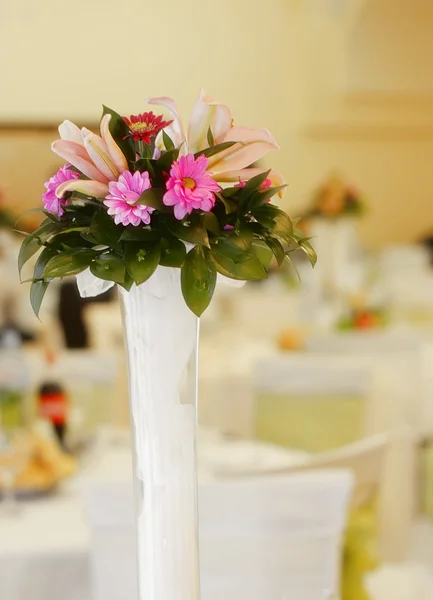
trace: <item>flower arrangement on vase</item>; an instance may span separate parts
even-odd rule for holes
[[[251,280],[265,278],[272,253],[280,266],[296,248],[303,250],[314,265],[315,253],[307,238],[295,228],[287,214],[269,201],[277,195],[281,196],[285,186],[278,172],[247,167],[278,146],[267,129],[255,129],[234,125],[230,109],[212,100],[202,91],[193,109],[186,134],[175,103],[167,97],[151,98],[147,103],[168,109],[170,118],[149,111],[126,118],[104,106],[100,126],[100,136],[67,120],[59,126],[60,139],[52,143],[52,150],[67,161],[47,183],[43,198],[45,219],[38,229],[24,239],[19,258],[19,269],[35,254],[41,250],[34,269],[30,294],[32,306],[37,315],[46,290],[51,280],[90,271],[94,277],[127,290],[148,280],[159,266],[181,268],[181,289],[188,307],[199,317],[211,301],[218,274],[236,280]]]
[[[364,207],[364,201],[357,189],[345,182],[343,178],[338,175],[334,174],[327,179],[316,191],[313,198],[312,206],[305,216],[305,218],[319,217],[324,218],[333,218],[359,216],[363,213]]]

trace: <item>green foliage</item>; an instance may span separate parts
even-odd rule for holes
[[[279,266],[282,265],[286,256],[284,248],[281,243],[278,239],[269,236],[266,240],[266,244],[268,245],[275,257]]]
[[[193,222],[192,220],[182,221],[178,221],[174,220],[167,222],[167,227],[170,233],[182,240],[194,244],[209,246],[209,239],[207,231],[200,222]]]
[[[209,249],[202,246],[196,246],[187,254],[181,270],[181,282],[182,292],[186,303],[193,313],[200,317],[209,304],[212,298],[216,284],[217,272],[215,264],[212,259]]]
[[[90,264],[90,269],[93,275],[103,280],[113,281],[120,284],[124,282],[125,278],[125,265],[121,257],[113,253],[109,253],[107,254],[102,254]]]
[[[233,242],[232,240],[226,237],[222,237],[214,240],[211,244],[211,249],[214,256],[226,258],[236,264],[244,263],[251,258],[252,254]]]
[[[136,202],[138,204],[146,205],[159,211],[168,211],[169,209],[164,205],[162,201],[165,190],[162,188],[158,188],[152,187],[142,193]]]
[[[210,146],[212,147],[207,148],[195,153],[195,159],[202,155],[208,158],[217,154],[236,145],[236,144],[243,145],[241,142],[229,141],[230,142],[225,142],[215,145]]]
[[[185,259],[186,255],[186,249],[185,244],[181,241],[174,237],[167,237],[162,239],[161,244],[161,251],[159,264],[162,266],[171,267],[181,267]]]
[[[173,142],[167,133],[163,130],[162,133],[163,142],[165,147],[167,151],[172,150],[176,147],[175,146]]]
[[[105,245],[117,250],[120,249],[120,238],[123,233],[123,227],[115,224],[113,219],[104,209],[98,209],[95,213],[90,226],[88,232],[96,241],[99,244]]]
[[[43,272],[42,278],[59,278],[67,276],[77,275],[88,267],[97,254],[93,250],[85,249],[79,249],[77,250],[70,250],[55,254],[47,263]]]
[[[49,281],[40,280],[36,280],[32,282],[30,290],[30,302],[35,315],[39,317],[40,308],[47,289],[49,285]]]
[[[207,134],[207,140],[210,148],[211,147],[215,145],[215,143],[214,138],[212,132],[211,127],[209,127]]]
[[[127,271],[137,285],[145,282],[154,272],[159,264],[161,253],[160,245],[150,246],[145,246],[139,243],[131,243],[126,246],[125,255],[125,263]]]

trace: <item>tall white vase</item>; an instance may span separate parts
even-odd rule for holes
[[[133,286],[129,292],[120,289],[121,296],[126,350],[128,360],[136,506],[139,588],[139,600],[199,600],[199,583],[197,523],[196,421],[198,327],[198,320],[188,308],[182,296],[180,282],[180,269],[159,267],[153,276],[139,287]]]
[[[199,581],[197,527],[196,422],[198,320],[187,307],[181,293],[180,270],[160,267],[150,280],[138,287],[134,285],[129,292],[120,289],[126,348],[128,362],[135,489],[139,584],[139,600],[199,600]]]

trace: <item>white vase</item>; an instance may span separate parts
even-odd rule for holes
[[[199,583],[197,523],[196,422],[198,328],[198,320],[187,307],[181,293],[180,269],[159,267],[150,279],[138,287],[134,285],[129,292],[120,289],[127,357],[128,361],[136,507],[137,543],[138,550],[139,600],[199,600]]]
[[[317,218],[311,221],[310,231],[312,238],[312,243],[318,255],[318,259],[315,271],[315,275],[321,286],[323,295],[332,297],[350,290],[358,284],[357,262],[359,262],[360,247],[358,237],[356,219],[349,217],[339,217],[334,219],[328,218]]]

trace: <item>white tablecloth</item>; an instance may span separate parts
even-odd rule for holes
[[[85,519],[81,497],[81,489],[86,481],[96,482],[123,481],[131,477],[131,460],[129,446],[126,439],[103,435],[84,464],[79,477],[62,486],[56,495],[22,503],[20,514],[16,516],[0,515],[0,600],[92,600],[89,559],[90,543],[89,529]],[[202,486],[226,472],[247,471],[257,466],[280,467],[305,460],[305,453],[287,451],[271,446],[241,441],[227,441],[214,433],[199,434],[199,476]]]

